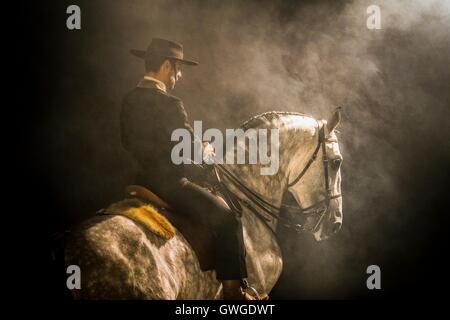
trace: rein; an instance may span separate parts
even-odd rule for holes
[[[296,211],[305,216],[315,215],[317,218],[314,228],[308,231],[316,232],[329,208],[331,200],[341,197],[341,194],[333,195],[330,188],[329,181],[329,173],[328,166],[329,160],[326,151],[325,124],[320,127],[318,143],[311,157],[303,169],[299,174],[292,182],[287,184],[286,190],[299,182],[317,158],[319,151],[322,146],[322,152],[325,182],[326,195],[324,199],[306,208],[302,208],[301,205],[295,206],[286,205],[282,203],[278,208],[264,199],[263,196],[247,187],[241,180],[221,164],[213,164],[216,177],[226,198],[231,200],[231,208],[240,215],[242,212],[242,208],[239,204],[239,201],[235,201],[231,198],[239,199],[252,212],[274,232],[275,232],[268,224],[272,218],[282,222],[285,227],[295,230],[296,232],[307,231],[304,225],[297,224],[293,222],[288,218],[279,216],[279,212],[283,207],[292,211]],[[250,202],[244,199],[240,199],[227,188],[220,177],[219,170],[230,182],[250,200]],[[266,214],[271,217],[268,217],[258,211],[252,204],[261,209]]]

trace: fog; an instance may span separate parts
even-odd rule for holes
[[[344,108],[338,136],[344,160],[342,171],[344,220],[341,232],[325,242],[317,243],[310,236],[285,233],[280,239],[285,257],[285,270],[273,294],[273,298],[335,298],[378,297],[428,285],[435,256],[431,249],[442,236],[436,229],[444,223],[443,208],[450,161],[450,1],[378,1],[381,11],[381,30],[368,30],[366,9],[373,1],[244,1],[79,1],[82,14],[82,29],[78,32],[65,30],[65,8],[70,4],[63,1],[49,8],[34,4],[25,9],[30,27],[32,17],[40,21],[33,33],[33,43],[42,46],[42,50],[27,61],[39,82],[35,87],[42,108],[31,111],[29,147],[35,184],[45,184],[52,202],[51,231],[68,228],[110,202],[120,198],[123,186],[133,180],[133,165],[120,145],[119,112],[122,98],[143,76],[144,63],[128,53],[130,49],[145,49],[153,37],[167,38],[183,43],[186,57],[200,62],[198,67],[184,67],[183,78],[173,93],[183,100],[191,121],[203,119],[204,127],[233,128],[254,115],[271,110],[303,112],[326,120],[338,105]],[[371,264],[380,265],[383,275],[383,292],[370,292],[366,287],[366,267]],[[411,273],[415,274],[415,283],[410,282]]]

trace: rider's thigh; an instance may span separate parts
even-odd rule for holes
[[[185,178],[184,178],[179,181],[179,191],[172,195],[174,206],[181,212],[189,215],[196,219],[201,219],[201,221],[213,226],[234,225],[236,219],[230,209],[224,204],[222,200],[202,187],[192,182]]]

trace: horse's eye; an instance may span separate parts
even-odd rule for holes
[[[332,159],[332,164],[333,168],[337,170],[337,168],[338,170],[342,162],[342,159],[338,158],[333,160]]]

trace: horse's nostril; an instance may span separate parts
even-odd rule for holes
[[[337,233],[341,228],[342,223],[340,222],[335,222],[333,225],[333,233]]]

